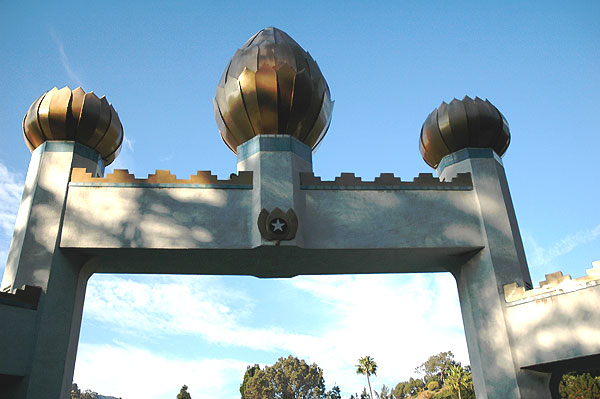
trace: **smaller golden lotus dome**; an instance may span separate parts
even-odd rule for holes
[[[123,129],[117,113],[104,96],[99,98],[92,92],[86,93],[79,87],[73,91],[67,86],[59,90],[55,87],[38,98],[30,107],[24,118],[23,125],[24,137],[28,148],[32,151],[46,141],[53,140],[66,140],[75,141],[93,149],[100,153],[104,164],[108,165],[114,161],[120,150],[123,139]]]
[[[483,100],[477,97],[473,100],[466,95],[462,100],[453,99],[449,104],[442,102],[440,106],[430,113],[422,126],[419,143],[420,151],[425,162],[435,169],[444,156],[468,147],[483,148],[492,148],[500,157],[504,154],[510,143],[510,133],[508,123],[498,109],[487,100]]]
[[[223,140],[233,152],[237,154],[237,146],[258,135],[269,134],[279,134],[293,136],[314,149],[323,138],[330,124],[333,105],[330,96],[329,88],[318,66],[309,53],[305,51],[286,33],[276,28],[270,27],[260,31],[253,36],[236,52],[226,68],[218,85],[214,102],[215,118]]]

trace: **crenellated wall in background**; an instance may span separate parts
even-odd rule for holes
[[[570,275],[565,276],[560,272],[547,274],[545,280],[540,282],[540,288],[526,290],[515,283],[504,285],[507,319],[513,342],[511,347],[520,367],[540,371],[555,370],[560,369],[562,364],[568,363],[571,359],[588,357],[600,352],[600,320],[597,316],[600,302],[600,261],[596,261],[583,277],[572,279]]]

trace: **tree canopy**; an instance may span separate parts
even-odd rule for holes
[[[373,398],[373,393],[371,388],[370,379],[370,375],[376,375],[377,365],[375,361],[372,357],[368,356],[363,357],[359,358],[359,364],[355,367],[357,367],[356,373],[366,375],[370,393],[370,397]]]
[[[450,371],[445,382],[448,387],[454,392],[458,393],[458,398],[462,399],[462,393],[473,386],[471,374],[466,372],[460,365],[452,365]]]
[[[176,399],[191,399],[191,396],[187,390],[188,390],[188,386],[187,385],[183,385],[180,390],[179,394],[176,397]]]
[[[440,352],[439,354],[430,356],[427,360],[415,369],[415,373],[424,374],[424,382],[427,383],[433,380],[437,381],[442,385],[445,379],[448,375],[452,366],[459,365],[454,359],[454,354],[450,351],[445,352]]]
[[[339,388],[335,387],[330,391],[326,393],[322,369],[315,364],[309,365],[304,361],[290,355],[286,358],[280,358],[273,366],[267,366],[263,369],[258,365],[248,366],[242,383],[240,387],[241,399],[340,399]]]
[[[600,370],[593,370],[597,372],[588,373],[590,372],[571,372],[563,375],[559,385],[560,398],[571,399],[600,399],[600,376],[594,375],[595,374],[600,374]]]

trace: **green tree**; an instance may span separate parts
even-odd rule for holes
[[[341,399],[341,391],[339,387],[337,385],[333,387],[325,396],[326,399]]]
[[[72,383],[71,395],[71,399],[80,399],[81,392],[76,383]]]
[[[325,387],[322,369],[315,364],[309,365],[304,361],[290,355],[286,358],[280,358],[273,366],[267,366],[263,369],[256,365],[247,369],[245,376],[240,388],[241,398],[244,399],[326,399],[332,392],[325,392]]]
[[[438,381],[431,381],[426,385],[426,389],[430,391],[434,391],[440,389],[440,385]]]
[[[188,391],[188,387],[187,385],[183,385],[180,390],[179,394],[177,395],[176,399],[191,399],[191,396]]]
[[[394,399],[393,396],[393,395],[389,388],[384,384],[381,389],[380,393],[375,392],[375,394],[378,398],[379,399]]]
[[[244,399],[245,397],[246,388],[248,384],[249,381],[255,376],[257,372],[261,372],[260,366],[257,364],[253,365],[255,366],[247,366],[247,369],[244,375],[242,383],[239,389],[240,390],[241,398]]]
[[[452,366],[459,365],[454,359],[453,352],[449,351],[447,352],[440,352],[439,354],[430,356],[426,361],[415,369],[415,372],[424,375],[424,382],[427,383],[433,380],[438,381],[442,386]]]
[[[563,375],[559,385],[559,391],[561,398],[570,399],[600,399],[600,376],[593,376],[589,373],[582,373],[572,372]]]
[[[86,390],[80,393],[80,399],[98,399],[98,393],[89,389],[86,389]]]
[[[365,356],[360,358],[359,359],[359,364],[355,366],[357,367],[356,373],[366,375],[370,393],[370,398],[373,398],[373,395],[370,382],[370,375],[376,375],[377,365],[373,358],[369,356]]]
[[[455,365],[450,368],[449,374],[446,379],[445,386],[449,387],[452,391],[458,393],[458,399],[462,399],[462,392],[468,389],[472,386],[472,379],[471,374],[467,372],[459,365]]]
[[[425,387],[423,380],[419,379],[415,379],[411,377],[408,381],[401,382],[397,384],[393,391],[393,395],[398,399],[402,399],[410,397],[416,395],[424,389]]]

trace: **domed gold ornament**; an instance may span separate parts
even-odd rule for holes
[[[473,100],[466,95],[462,100],[453,99],[449,104],[442,102],[440,106],[431,112],[422,126],[419,143],[420,151],[425,162],[435,169],[444,156],[468,147],[483,148],[492,148],[500,157],[504,154],[510,143],[510,133],[508,123],[498,109],[487,100],[483,100],[477,97]]]
[[[92,92],[86,93],[79,87],[72,91],[68,86],[59,90],[55,87],[38,98],[30,107],[24,118],[23,127],[25,141],[31,152],[47,140],[64,140],[75,141],[93,149],[100,153],[104,164],[108,165],[114,161],[120,150],[123,139],[123,129],[117,113],[104,96],[99,98]]]
[[[318,66],[309,53],[305,51],[286,33],[276,28],[270,27],[260,31],[248,40],[234,55],[224,72],[218,85],[215,99],[213,100],[215,117],[223,140],[233,152],[237,154],[237,146],[260,134],[274,134],[291,135],[314,149],[323,138],[329,126],[333,107],[328,86]]]

